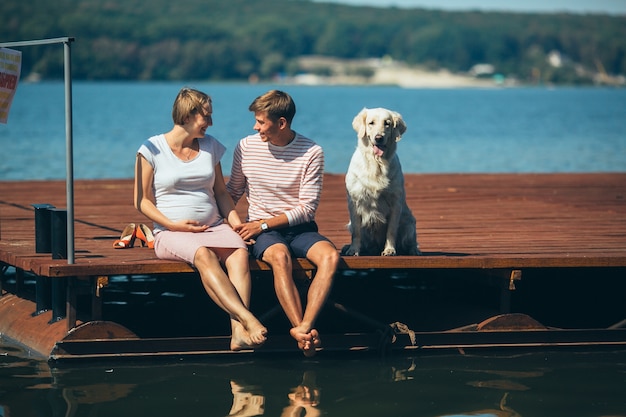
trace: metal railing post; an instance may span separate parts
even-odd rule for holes
[[[74,264],[75,260],[74,233],[74,183],[73,160],[73,123],[72,100],[71,54],[71,50],[70,43],[72,39],[70,38],[64,42],[64,67],[65,89],[65,106],[66,138],[66,189],[67,211],[67,260],[68,264]]]
[[[70,43],[75,39],[71,37],[58,38],[26,41],[8,42],[0,42],[0,47],[17,47],[41,45],[59,43],[64,43],[64,70],[65,92],[65,111],[66,133],[66,190],[67,212],[67,261],[69,265],[75,263],[74,208],[74,187],[73,152],[73,128],[72,105],[71,53]]]

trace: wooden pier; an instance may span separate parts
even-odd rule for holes
[[[407,316],[390,317],[405,326],[393,336],[402,339],[401,349],[422,349],[439,346],[506,345],[493,323],[503,322],[504,334],[520,328],[510,346],[589,344],[626,345],[624,325],[626,298],[626,173],[600,173],[590,174],[411,174],[404,176],[408,202],[416,218],[421,257],[343,257],[329,307],[371,324],[384,323],[390,310],[370,317],[376,307],[361,299],[364,294],[354,288],[381,281],[381,271],[387,271],[382,281],[399,280],[413,289],[402,293],[396,288],[391,299],[384,300],[385,292],[379,293],[376,305],[400,304]],[[75,263],[70,265],[63,259],[52,259],[50,253],[35,253],[34,204],[46,203],[65,208],[65,181],[38,181],[0,182],[0,262],[4,273],[13,266],[16,279],[2,279],[0,303],[0,333],[52,358],[106,356],[102,346],[93,349],[93,340],[106,337],[114,354],[156,355],[194,350],[198,352],[226,351],[226,338],[210,335],[197,339],[162,338],[147,352],[137,347],[156,339],[137,336],[137,332],[109,320],[101,299],[108,290],[111,276],[195,276],[194,269],[183,263],[157,260],[152,250],[140,247],[118,251],[111,246],[126,224],[148,222],[132,205],[132,180],[75,180]],[[426,316],[425,304],[401,298],[420,286],[439,286],[442,280],[462,289],[495,288],[496,316],[467,315],[468,322],[459,317],[449,323],[466,325],[445,332],[417,319],[411,323],[410,310]],[[601,311],[592,311],[601,325],[589,329],[585,320],[574,329],[553,332],[552,324],[533,324],[522,307],[534,313],[563,307],[559,299],[584,286],[587,303],[600,298]],[[348,217],[343,175],[327,174],[317,220],[321,231],[340,248],[351,240],[346,228]],[[369,349],[376,340],[361,332],[358,340],[337,336],[337,348]],[[256,275],[268,274],[269,268],[264,263],[250,260]],[[297,268],[305,274],[315,268],[305,260],[297,260]],[[29,281],[48,289],[43,294],[29,289]],[[328,335],[324,348],[330,350],[335,337]],[[584,306],[569,305],[576,317]],[[79,299],[87,295],[89,304],[85,309]],[[61,312],[54,304],[60,298],[63,302]],[[371,279],[355,278],[355,274],[367,274]],[[520,307],[511,309],[511,296]],[[237,208],[245,214],[245,203]],[[417,334],[417,344],[409,339]],[[359,308],[345,307],[350,302]],[[280,343],[271,344],[280,351]]]

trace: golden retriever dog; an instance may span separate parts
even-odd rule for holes
[[[345,177],[350,221],[348,228],[351,233],[351,244],[342,247],[342,255],[371,256],[419,255],[416,228],[416,221],[406,202],[403,174],[399,158],[396,152],[397,144],[406,130],[406,124],[399,113],[383,108],[365,108],[354,117],[352,125],[357,133],[358,142]]]

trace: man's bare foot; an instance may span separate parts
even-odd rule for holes
[[[295,327],[290,330],[290,334],[297,342],[298,348],[303,351],[304,355],[307,357],[313,357],[316,353],[316,348],[321,346],[321,340],[319,337],[319,333],[314,329],[307,331],[300,327]]]
[[[314,347],[318,348],[322,346],[322,344],[321,339],[317,330],[316,329],[312,329],[310,333],[312,338],[312,340]]]
[[[267,339],[267,330],[264,326],[260,325],[248,331],[240,323],[236,322],[232,327],[232,334],[230,346],[231,350],[236,351],[247,349],[253,349],[261,347]]]
[[[303,351],[305,356],[310,357],[314,356],[317,352],[317,348],[320,348],[322,345],[321,339],[317,330],[315,329],[311,329],[310,333],[311,337],[310,349]]]

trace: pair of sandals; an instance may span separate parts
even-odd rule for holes
[[[124,229],[121,235],[120,239],[115,240],[112,246],[116,249],[125,249],[133,247],[136,239],[140,239],[142,247],[146,246],[152,249],[154,248],[154,236],[149,227],[144,224],[129,223]]]

